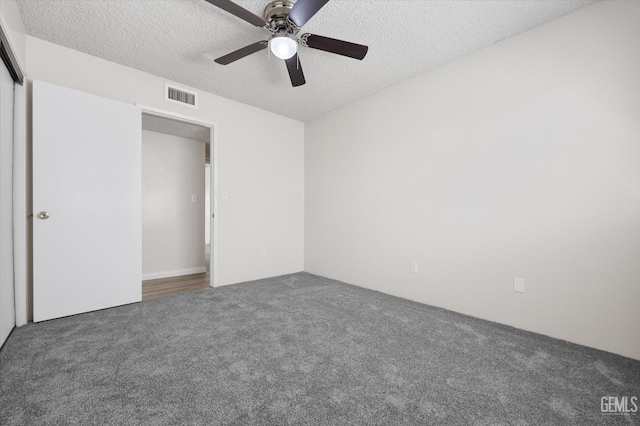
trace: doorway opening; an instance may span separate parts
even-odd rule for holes
[[[215,286],[215,261],[214,186],[215,169],[211,155],[214,151],[214,124],[187,117],[142,107],[142,301],[200,290]]]

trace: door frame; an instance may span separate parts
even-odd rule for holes
[[[217,264],[218,241],[217,236],[217,181],[218,166],[217,143],[217,123],[190,116],[140,104],[135,104],[141,109],[141,113],[198,125],[209,128],[210,134],[210,165],[211,169],[210,176],[210,212],[212,217],[208,218],[210,221],[210,239],[211,253],[209,266],[210,276],[210,287],[215,287],[217,282]]]
[[[30,284],[28,280],[31,264],[29,251],[30,237],[28,233],[28,193],[29,171],[28,167],[26,125],[27,115],[25,86],[27,83],[25,77],[25,67],[22,62],[25,58],[24,49],[19,49],[15,41],[25,34],[14,34],[10,27],[17,22],[7,22],[8,17],[6,13],[0,14],[0,39],[6,53],[7,66],[14,79],[14,100],[13,157],[13,218],[14,296],[16,328],[28,323],[28,317],[31,307],[29,296]],[[8,21],[15,21],[14,17]],[[21,21],[18,26],[22,26]]]
[[[0,137],[0,195],[2,210],[0,216],[2,220],[0,234],[2,235],[0,251],[2,255],[1,260],[3,264],[0,268],[0,320],[0,349],[12,333],[16,326],[15,268],[15,252],[13,232],[14,219],[13,221],[14,209],[13,201],[14,193],[14,172],[13,168],[14,160],[14,133],[15,89],[16,83],[11,65],[5,58],[4,44],[1,49],[0,71],[2,71],[2,81],[0,85],[0,112],[2,124],[2,133]]]

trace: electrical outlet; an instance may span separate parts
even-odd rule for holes
[[[418,274],[418,262],[412,261],[410,265],[410,272],[414,274]]]
[[[266,258],[266,249],[262,249],[260,252],[260,257],[262,258]]]
[[[518,278],[514,277],[513,286],[514,292],[524,293],[525,291],[525,280],[522,278]]]

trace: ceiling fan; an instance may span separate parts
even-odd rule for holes
[[[258,16],[229,0],[205,0],[208,2],[258,27],[264,28],[272,33],[268,40],[262,40],[215,59],[216,63],[226,65],[269,47],[272,53],[277,57],[285,61],[292,84],[295,88],[306,83],[298,55],[298,45],[333,53],[360,60],[366,56],[369,47],[363,45],[307,33],[298,36],[300,29],[330,0],[300,0],[296,2],[289,0],[275,0],[268,4],[264,11],[264,18]]]

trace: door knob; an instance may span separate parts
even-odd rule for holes
[[[50,215],[49,213],[45,211],[42,211],[38,213],[37,216],[39,219],[47,219],[51,216]]]

